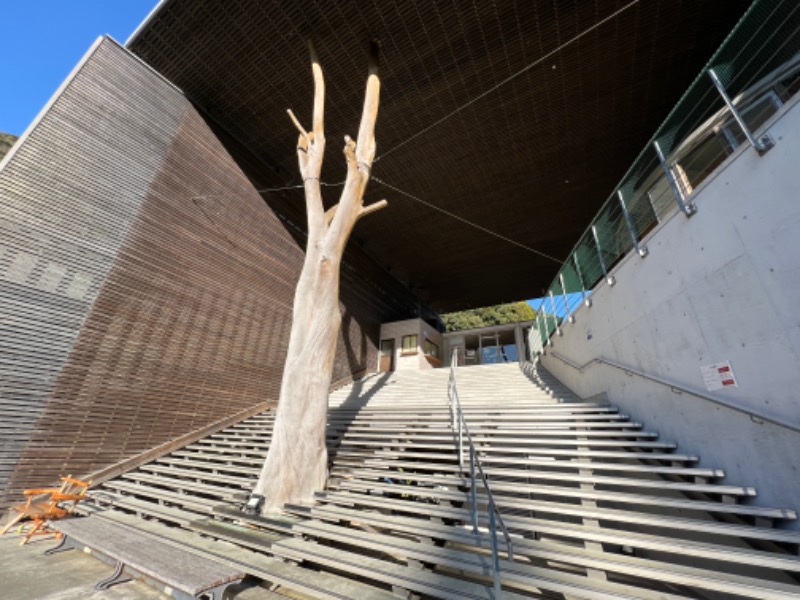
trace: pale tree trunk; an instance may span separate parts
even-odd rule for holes
[[[329,389],[341,320],[339,305],[339,285],[341,260],[349,236],[359,218],[386,206],[385,199],[364,208],[363,198],[375,152],[374,129],[378,110],[380,86],[377,61],[377,45],[372,46],[364,107],[356,143],[346,136],[344,150],[347,166],[346,181],[338,204],[326,212],[323,207],[320,180],[325,145],[324,128],[324,80],[314,47],[310,45],[315,90],[312,132],[306,132],[291,112],[289,114],[300,132],[298,147],[299,166],[304,183],[308,224],[308,238],[304,263],[295,293],[292,327],[270,449],[253,493],[265,496],[263,513],[278,512],[286,502],[311,501],[315,492],[324,489],[327,477],[326,427]]]

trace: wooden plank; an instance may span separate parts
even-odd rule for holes
[[[129,528],[116,527],[108,521],[90,518],[70,519],[53,522],[52,527],[70,538],[136,570],[175,589],[195,596],[204,591],[217,586],[243,579],[246,574],[240,570],[232,569],[216,561],[191,554],[181,549],[152,538],[144,537]]]

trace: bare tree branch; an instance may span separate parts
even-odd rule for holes
[[[362,207],[358,216],[360,218],[382,209],[385,208],[388,204],[387,200],[383,199],[368,206]]]

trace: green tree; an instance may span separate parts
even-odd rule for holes
[[[442,315],[442,320],[448,332],[533,320],[537,317],[534,309],[525,301],[491,306],[450,313]]]
[[[14,144],[17,139],[17,137],[13,135],[0,132],[0,160],[4,157]]]

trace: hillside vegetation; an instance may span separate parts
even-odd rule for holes
[[[13,135],[0,132],[0,161],[11,148],[17,139],[17,137]]]
[[[504,304],[468,310],[441,315],[442,320],[448,332],[532,320],[536,318],[536,313],[525,301]]]

